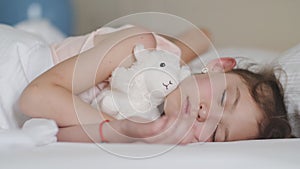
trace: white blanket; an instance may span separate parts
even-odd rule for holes
[[[50,49],[47,44],[37,37],[28,33],[14,29],[5,25],[0,25],[0,86],[0,105],[0,128],[5,129],[13,128],[17,128],[21,126],[26,118],[20,114],[18,108],[17,104],[17,100],[24,88],[36,77],[52,66],[52,62],[51,53]]]
[[[50,48],[43,40],[33,35],[13,28],[5,25],[0,25],[0,143],[2,148],[9,144],[14,146],[14,142],[17,142],[26,144],[29,136],[34,145],[41,145],[43,141],[37,141],[34,137],[47,133],[51,133],[52,136],[50,136],[53,142],[53,132],[57,131],[57,126],[50,121],[44,119],[42,120],[32,121],[28,123],[29,128],[25,129],[30,132],[24,132],[25,130],[20,130],[20,128],[28,118],[19,111],[18,106],[18,98],[26,86],[36,77],[48,69],[53,65]],[[42,126],[48,126],[42,130],[37,130]]]

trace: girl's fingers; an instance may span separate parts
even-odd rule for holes
[[[151,143],[174,144],[186,144],[198,141],[195,137],[194,131],[195,129],[194,125],[195,119],[187,116],[177,117],[179,116],[164,116],[154,121],[149,123],[142,123],[135,121],[127,119],[121,121],[121,126],[120,133],[129,137],[133,138],[137,141],[143,141],[147,143]]]
[[[152,122],[146,123],[140,123],[136,121],[126,119],[121,122],[123,123],[122,126],[121,133],[129,137],[139,138],[143,138],[152,136],[157,134],[162,131],[166,123],[166,117],[162,117]]]
[[[191,143],[194,138],[195,140],[195,138],[193,130],[193,124],[195,120],[190,117],[184,117],[180,118],[173,116],[175,117],[168,117],[168,120],[163,132],[161,133],[162,143],[173,144],[184,144]]]

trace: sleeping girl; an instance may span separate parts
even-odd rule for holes
[[[124,27],[116,31],[109,28],[101,29],[86,36],[68,38],[63,42],[52,47],[52,54],[55,65],[45,72],[34,79],[24,90],[19,100],[19,109],[29,117],[53,119],[60,128],[57,136],[59,141],[98,142],[126,143],[135,142],[175,144],[185,144],[194,142],[215,141],[228,141],[254,139],[283,138],[290,136],[290,128],[286,118],[286,113],[281,86],[271,70],[258,73],[254,73],[244,69],[233,69],[237,62],[232,58],[221,58],[210,61],[202,73],[192,75],[184,79],[175,90],[167,96],[163,108],[163,115],[154,121],[145,122],[143,118],[134,117],[118,120],[94,108],[78,95],[97,85],[107,81],[115,69],[121,65],[127,67],[131,66],[134,61],[132,53],[134,48],[137,44],[143,44],[146,49],[154,49],[161,45],[157,39],[157,35],[147,30],[137,27]],[[170,39],[181,50],[183,63],[187,63],[207,49],[209,44],[206,40],[200,40],[199,47],[196,52],[180,41]],[[174,50],[167,47],[163,50]]]

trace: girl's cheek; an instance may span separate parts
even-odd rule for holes
[[[198,87],[200,99],[202,101],[209,102],[211,98],[212,93],[212,89],[209,79],[208,80],[198,81]]]
[[[180,109],[180,105],[181,99],[179,95],[174,92],[172,92],[172,93],[168,95],[166,101],[165,99],[164,110],[166,114],[167,115],[176,115]]]

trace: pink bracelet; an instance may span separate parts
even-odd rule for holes
[[[103,128],[104,123],[108,122],[107,123],[111,121],[109,120],[104,120],[100,123],[99,127],[99,131],[101,142],[109,142],[104,138],[103,134],[103,130],[102,132]]]

